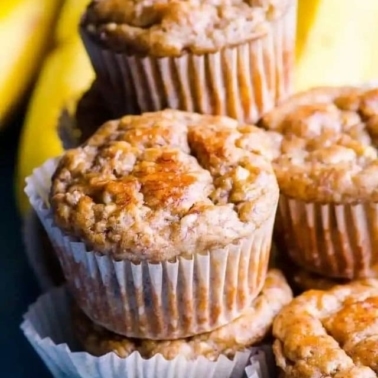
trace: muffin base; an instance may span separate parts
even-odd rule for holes
[[[301,267],[311,272],[317,273],[325,277],[351,279],[375,277],[378,269],[378,203],[346,204],[329,204],[307,203],[281,195],[279,205],[276,223],[276,229],[279,240],[280,247],[286,250],[292,260]]]
[[[94,323],[79,309],[77,305],[73,303],[72,316],[75,333],[86,351],[96,356],[101,356],[113,351],[122,358],[126,358],[136,350],[145,358],[150,358],[159,353],[168,360],[173,359],[180,355],[184,355],[188,359],[192,360],[202,356],[212,361],[217,360],[222,354],[232,359],[236,352],[257,344],[269,336],[274,317],[292,300],[292,292],[282,273],[277,270],[270,270],[262,290],[259,295],[237,319],[230,323],[211,332],[184,339],[160,341],[133,339],[118,335],[103,328]]]
[[[65,235],[55,226],[48,202],[51,176],[56,167],[57,159],[52,159],[39,168],[28,178],[26,192],[32,205],[39,216],[56,250],[71,292],[79,306],[91,320],[115,333],[134,338],[165,339],[176,339],[210,331],[223,325],[238,317],[258,294],[264,284],[269,260],[275,211],[267,221],[249,237],[225,248],[194,255],[192,259],[178,258],[174,261],[167,261],[155,264],[144,262],[137,264],[127,261],[115,261],[111,257],[87,250],[85,244]]]
[[[159,354],[149,359],[143,359],[137,351],[127,358],[120,358],[114,352],[101,357],[96,357],[81,351],[75,339],[71,324],[70,307],[70,298],[65,287],[53,289],[38,299],[25,315],[21,328],[27,339],[44,362],[54,377],[72,377],[85,378],[89,377],[98,378],[118,378],[122,376],[129,378],[159,378],[163,377],[180,378],[244,378],[244,370],[250,355],[250,351],[238,352],[232,360],[222,356],[216,361],[210,361],[203,357],[190,361],[181,356],[169,362]],[[261,375],[256,378],[268,378]]]
[[[284,16],[271,22],[269,31],[262,36],[234,47],[224,48],[218,52],[199,55],[185,53],[179,57],[168,57],[160,58],[117,53],[102,47],[90,37],[82,26],[81,35],[95,70],[105,98],[110,100],[109,104],[116,118],[126,114],[137,114],[148,111],[154,111],[170,108],[215,115],[226,115],[243,122],[252,123],[257,121],[261,115],[273,108],[275,104],[290,95],[292,90],[295,45],[296,13],[297,0],[292,0]]]

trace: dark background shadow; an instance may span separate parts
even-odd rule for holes
[[[14,180],[15,164],[17,156],[17,148],[22,121],[22,116],[12,122],[7,128],[0,133],[0,271],[0,378],[47,378],[51,377],[44,365],[27,341],[19,328],[23,314],[39,294],[39,289],[32,272],[28,265],[24,251],[21,233],[22,222],[16,209],[15,200]]]

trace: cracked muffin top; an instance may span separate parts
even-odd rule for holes
[[[376,145],[378,134],[378,89],[368,89],[348,87],[332,88],[323,87],[315,89],[296,95],[262,118],[261,125],[266,129],[277,132],[280,140],[277,144],[279,157],[273,163],[281,192],[289,197],[311,202],[336,203],[356,203],[366,201],[378,201],[378,163]]]
[[[178,356],[183,356],[188,359],[194,359],[202,355],[210,360],[215,360],[222,354],[231,358],[239,351],[262,340],[270,330],[274,318],[283,307],[292,300],[292,292],[281,272],[277,270],[270,270],[268,274],[263,288],[260,294],[244,312],[241,316],[230,323],[213,331],[185,339],[169,341],[141,340],[130,339],[113,333],[93,323],[75,306],[73,310],[73,322],[75,331],[85,350],[94,355],[99,356],[112,352],[124,359],[136,350],[145,358],[150,358],[157,354],[161,354],[164,358],[171,360]]]
[[[342,378],[372,378],[377,377],[378,371],[378,280],[372,279],[334,287],[327,291],[309,291],[296,298],[279,313],[274,322],[273,329],[273,334],[276,339],[273,347],[277,363],[284,373],[284,377],[312,378],[319,377]]]
[[[272,141],[268,133],[253,126],[241,125],[229,117],[209,116],[171,110],[159,112],[127,117],[105,123],[84,145],[64,153],[53,176],[50,197],[55,223],[70,235],[78,238],[98,252],[111,255],[114,259],[129,259],[133,261],[165,261],[180,256],[189,256],[230,245],[248,237],[274,215],[278,198],[278,187],[270,160],[274,151]]]
[[[86,32],[100,44],[115,51],[126,51],[130,53],[148,54],[154,56],[178,56],[188,51],[196,54],[200,54],[217,51],[226,46],[233,46],[259,37],[269,31],[269,23],[284,14],[289,6],[294,6],[295,1],[290,0],[145,0],[92,0],[82,20],[82,26]]]

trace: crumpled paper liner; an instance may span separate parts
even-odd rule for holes
[[[196,255],[191,259],[179,258],[175,261],[152,264],[145,262],[135,264],[128,261],[115,261],[106,255],[100,255],[94,251],[87,251],[84,244],[64,234],[55,226],[48,201],[51,176],[56,167],[57,159],[52,159],[36,170],[27,180],[26,192],[33,207],[39,216],[56,250],[70,289],[78,305],[92,321],[114,332],[128,337],[156,339],[174,339],[211,331],[237,318],[259,293],[265,280],[270,254],[274,214],[247,239],[226,248]]]
[[[275,363],[275,359],[273,353],[271,345],[263,345],[263,346],[251,348],[251,354],[249,362],[249,365],[245,368],[245,372],[248,378],[255,378],[264,377],[277,378],[277,368]]]
[[[281,195],[278,209],[276,227],[279,243],[295,263],[311,272],[317,273],[325,277],[335,278],[354,279],[370,277],[376,277],[378,270],[378,203],[342,204],[329,204],[307,203]]]
[[[112,110],[114,118],[127,114],[137,114],[148,111],[154,111],[170,108],[215,115],[226,115],[245,123],[254,123],[266,112],[272,109],[276,103],[286,98],[292,91],[294,63],[297,0],[292,0],[283,16],[270,22],[268,32],[250,41],[234,47],[224,48],[217,52],[198,55],[186,53],[178,57],[166,57],[160,58],[119,53],[103,48],[90,37],[83,26],[81,32],[83,41],[95,70],[105,98]]]
[[[169,361],[164,359],[160,354],[148,359],[143,359],[138,352],[132,353],[129,357],[122,359],[112,352],[101,357],[96,357],[81,351],[75,340],[71,323],[70,300],[65,286],[53,289],[39,298],[29,309],[25,315],[21,328],[28,340],[39,355],[55,378],[71,377],[82,378],[160,378],[164,377],[175,378],[244,378],[244,371],[250,356],[250,351],[238,352],[232,361],[224,356],[213,362],[203,357],[190,361],[181,356]],[[265,374],[266,370],[263,366],[271,363],[269,360],[265,361],[258,348],[253,348],[254,354],[249,362],[253,364],[248,367],[256,370],[258,375],[253,375],[254,378],[275,378]]]

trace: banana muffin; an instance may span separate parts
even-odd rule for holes
[[[261,123],[263,127],[276,132],[282,137],[277,157],[273,163],[281,193],[276,225],[279,245],[288,252],[293,261],[305,269],[328,277],[349,279],[375,277],[378,266],[378,162],[375,144],[378,127],[378,89],[369,89],[346,87],[340,88],[317,88],[295,96],[264,117]]]
[[[52,223],[44,222],[51,238],[60,246],[58,252],[65,275],[78,305],[93,321],[116,333],[131,337],[155,339],[173,339],[210,331],[235,319],[259,293],[265,278],[270,252],[273,226],[279,194],[277,182],[270,161],[273,157],[274,150],[270,134],[253,126],[243,125],[230,118],[168,110],[160,112],[126,117],[106,123],[81,147],[66,152],[60,160],[57,168],[51,161],[35,172],[26,190],[33,205],[43,218],[53,218]],[[51,183],[40,179],[54,172]],[[43,203],[49,192],[51,201]]]
[[[221,354],[233,359],[236,352],[242,350],[263,340],[270,331],[273,320],[280,310],[292,300],[292,293],[282,274],[277,270],[270,270],[268,274],[263,288],[259,295],[239,317],[228,324],[208,333],[194,336],[190,338],[170,341],[161,341],[128,339],[110,332],[96,325],[75,306],[73,310],[73,322],[76,335],[86,351],[96,356],[101,356],[110,352],[115,352],[120,358],[126,358],[135,351],[139,352],[143,358],[150,358],[157,354],[161,354],[166,360],[171,360],[178,356],[183,356],[189,360],[193,360],[201,356],[213,361],[217,360]]]
[[[323,377],[346,378],[377,378],[378,369],[378,281],[372,278],[349,284],[337,286],[327,291],[313,290],[304,293],[295,299],[280,312],[274,321],[273,328],[274,343],[273,348],[277,363],[282,371],[282,376],[289,378],[312,378]]]
[[[267,0],[197,1],[191,0],[179,1],[155,0],[151,1],[117,0],[94,1],[90,3],[81,23],[81,34],[104,94],[110,105],[114,116],[160,110],[170,108],[216,115],[227,115],[244,122],[254,122],[265,112],[271,109],[276,103],[289,95],[291,90],[294,55],[297,0]]]

